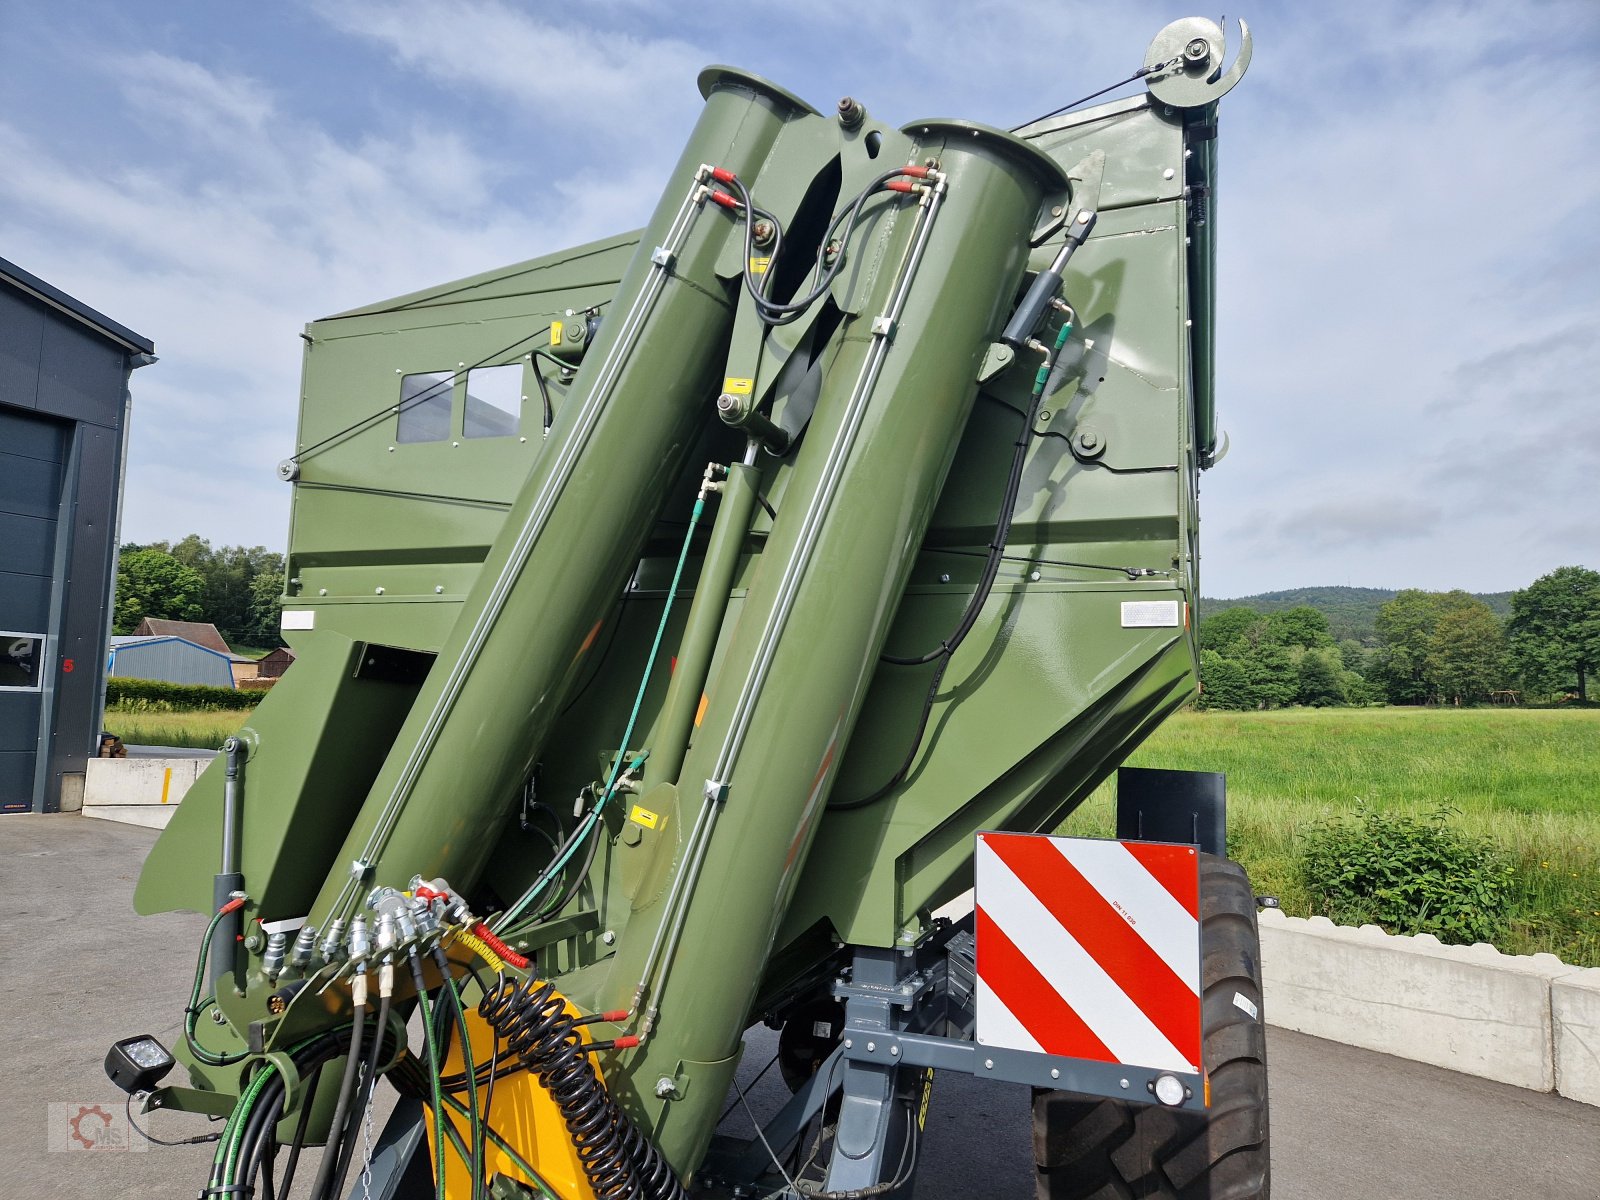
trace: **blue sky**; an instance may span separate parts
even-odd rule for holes
[[[0,1],[0,34],[9,62],[0,90],[0,253],[155,340],[161,363],[137,373],[124,539],[151,540],[196,531],[218,542],[284,546],[289,496],[272,469],[292,448],[303,323],[320,316],[640,224],[699,109],[694,74],[711,61],[757,70],[823,106],[848,92],[886,120],[950,114],[1010,126],[1131,73],[1157,29],[1194,9],[1167,3],[808,3],[446,3],[295,0],[265,5]],[[1233,451],[1202,483],[1204,587],[1213,596],[1323,583],[1507,590],[1567,562],[1600,567],[1600,148],[1600,4],[1258,4],[1244,13],[1257,40],[1252,71],[1222,106],[1218,410]]]

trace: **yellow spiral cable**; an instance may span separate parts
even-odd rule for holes
[[[465,945],[475,953],[485,964],[498,973],[505,969],[505,962],[483,940],[468,930],[462,929],[456,933],[456,940]]]

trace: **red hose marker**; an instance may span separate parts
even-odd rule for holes
[[[508,964],[519,969],[526,969],[529,965],[529,960],[511,949],[504,941],[499,938],[482,922],[477,922],[470,931],[485,943],[502,959]]]
[[[714,190],[709,193],[709,198],[714,202],[726,208],[734,210],[742,209],[743,205],[738,199],[725,192]]]
[[[246,898],[240,897],[235,897],[226,902],[218,911],[218,915],[225,915],[236,911],[243,907]]]
[[[887,190],[904,193],[911,193],[917,190],[918,185],[905,180],[892,180],[887,182],[884,186]]]
[[[931,169],[925,166],[908,165],[900,169],[900,173],[918,179],[927,179],[930,175]]]
[[[632,1048],[640,1044],[640,1038],[635,1035],[623,1035],[613,1040],[611,1048],[618,1049]]]
[[[732,183],[737,177],[733,172],[722,167],[714,167],[711,172],[712,178],[722,183],[727,184]]]

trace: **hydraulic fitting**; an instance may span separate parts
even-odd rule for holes
[[[346,920],[341,917],[331,922],[321,945],[321,955],[325,962],[334,963],[342,960],[345,941]]]
[[[289,955],[289,964],[292,969],[302,975],[309,971],[317,949],[316,943],[317,931],[309,922],[301,926]]]
[[[368,927],[365,917],[359,914],[351,920],[349,936],[349,960],[362,970],[371,952],[371,945],[368,933]]]
[[[287,945],[287,934],[282,931],[270,933],[262,960],[262,974],[268,983],[275,983],[284,970]]]

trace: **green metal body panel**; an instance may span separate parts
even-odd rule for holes
[[[909,945],[940,902],[969,885],[976,830],[1052,830],[1195,686],[1196,478],[1215,451],[1212,363],[1214,196],[1189,190],[1215,179],[1215,104],[1175,109],[1147,95],[1044,121],[1015,137],[951,121],[846,128],[754,77],[717,67],[701,77],[708,103],[648,228],[309,324],[286,592],[286,636],[299,658],[249,721],[242,846],[248,919],[348,916],[372,886],[443,874],[485,914],[508,906],[551,860],[551,835],[573,827],[572,797],[597,783],[617,754],[649,752],[637,788],[610,808],[589,874],[553,920],[512,924],[510,935],[579,1007],[639,1007],[644,1045],[601,1057],[609,1087],[685,1174],[701,1160],[747,1027],[846,945]],[[875,804],[835,809],[878,790],[911,747],[932,669],[879,662],[934,647],[953,629],[976,585],[1038,363],[1030,351],[992,377],[984,367],[1024,284],[1056,256],[1066,211],[1087,203],[1099,222],[1064,274],[1075,329],[1049,380],[998,580],[945,675],[909,775]],[[786,229],[816,244],[830,215],[887,166],[931,159],[948,174],[942,197],[878,196],[846,237],[846,270],[800,321],[773,329],[758,320],[742,284],[743,226],[711,203],[677,222],[702,162],[733,168]],[[140,911],[208,907],[221,830],[221,766],[201,777],[152,853],[135,899]],[[472,438],[464,425],[471,369],[520,363],[522,410],[514,432]],[[398,438],[401,380],[427,371],[451,375],[449,435],[419,442]],[[271,1025],[256,951],[242,955],[212,1049],[242,1046],[251,1020]],[[793,437],[784,454],[752,449],[715,404],[742,383],[753,405]],[[661,636],[662,663],[640,684],[697,494],[709,502]],[[552,322],[582,322],[599,310],[595,339],[556,347],[575,372],[544,356]],[[1105,156],[1097,191],[1071,192],[1066,172],[1098,150]],[[1172,620],[1141,624],[1124,605],[1176,601]],[[701,491],[711,462],[729,470],[718,494]],[[412,673],[371,668],[396,648]],[[538,371],[556,414],[545,437]]]

